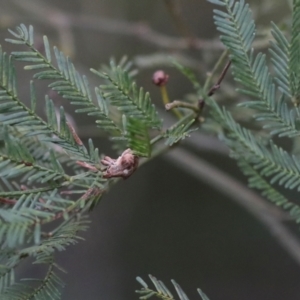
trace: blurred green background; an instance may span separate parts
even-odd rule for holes
[[[243,207],[236,204],[220,190],[216,184],[208,184],[177,162],[176,157],[166,154],[141,167],[131,178],[114,186],[91,215],[92,222],[90,230],[82,234],[86,240],[58,255],[59,264],[69,272],[63,277],[67,285],[64,292],[63,300],[138,299],[134,291],[140,287],[135,280],[136,275],[145,278],[150,273],[162,280],[171,288],[168,280],[175,279],[192,299],[201,299],[196,294],[196,288],[200,286],[211,299],[251,300],[270,299],[299,299],[299,285],[300,267],[276,241],[268,229]],[[89,67],[97,68],[112,57],[119,59],[125,54],[141,69],[136,80],[150,92],[164,119],[174,121],[173,116],[164,111],[158,89],[150,83],[153,70],[164,68],[170,75],[168,88],[171,99],[182,99],[185,94],[192,92],[191,84],[177,71],[166,64],[168,56],[173,56],[194,69],[202,80],[212,67],[220,52],[212,16],[213,6],[204,0],[189,0],[175,1],[180,9],[180,14],[189,30],[179,30],[163,0],[146,0],[142,1],[126,0],[0,0],[0,36],[2,47],[7,51],[12,51],[15,47],[5,43],[4,39],[9,36],[7,28],[13,28],[20,23],[34,26],[37,38],[37,45],[43,34],[47,34],[52,45],[56,45],[72,58],[79,70],[90,78],[91,84],[100,84],[89,71]],[[215,139],[196,133],[191,136],[192,142],[184,142],[185,154],[196,155],[241,181],[246,182],[233,161],[228,158],[226,148]],[[69,113],[73,115],[80,135],[85,140],[92,137],[102,153],[114,155],[107,138],[93,126],[93,121],[83,115],[74,116],[72,108],[55,94],[50,94],[57,105],[64,105]],[[289,12],[288,1],[280,0],[265,1],[250,1],[262,34],[270,19],[280,21],[287,17]],[[26,102],[28,97],[29,73],[23,73],[19,64],[18,82]],[[203,47],[187,49],[182,32],[203,41]],[[39,276],[43,272],[30,265],[23,265],[19,271],[33,277]],[[48,91],[46,82],[38,86],[42,104],[44,93]],[[212,49],[206,48],[205,42],[217,45]],[[44,113],[42,105],[39,112]]]

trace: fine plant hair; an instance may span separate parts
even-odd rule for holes
[[[99,85],[91,88],[87,77],[80,74],[71,61],[58,48],[50,46],[47,36],[43,37],[43,50],[36,46],[33,27],[22,24],[14,30],[9,30],[11,36],[6,41],[15,45],[15,51],[9,54],[0,50],[0,272],[0,300],[25,299],[60,299],[63,285],[59,274],[64,270],[55,262],[55,253],[79,242],[81,232],[89,227],[88,213],[99,203],[103,194],[122,177],[127,178],[128,173],[109,173],[107,165],[117,163],[95,147],[90,138],[85,146],[76,132],[76,127],[68,118],[63,107],[57,107],[47,94],[41,100],[36,96],[35,87],[41,80],[47,80],[49,89],[56,92],[72,105],[76,106],[76,113],[92,116],[95,120],[95,126],[106,132],[121,160],[127,154],[143,162],[176,145],[193,131],[209,122],[217,125],[217,134],[231,150],[231,154],[247,178],[250,186],[260,191],[264,197],[283,209],[288,210],[294,222],[300,222],[300,207],[285,196],[285,189],[300,191],[300,168],[299,155],[291,153],[274,142],[274,136],[294,141],[299,138],[300,66],[300,0],[294,0],[290,33],[282,32],[276,24],[271,24],[272,39],[269,50],[271,69],[266,54],[258,53],[252,46],[255,37],[256,27],[248,4],[243,0],[207,0],[220,8],[213,11],[215,23],[221,34],[221,40],[226,48],[225,53],[216,65],[224,67],[212,88],[207,82],[202,85],[190,70],[174,61],[174,66],[192,82],[198,100],[192,103],[180,101],[166,102],[166,109],[174,112],[178,119],[170,128],[165,127],[148,93],[134,82],[136,71],[130,61],[124,58],[119,61],[112,59],[108,65],[98,69],[90,69],[99,81]],[[238,103],[239,111],[251,109],[257,126],[261,127],[267,138],[238,123],[227,108],[220,106],[212,96],[217,92],[222,95],[221,83],[230,71],[245,101]],[[15,270],[26,259],[45,266],[45,278],[22,280],[15,278]],[[166,286],[154,277],[149,276],[156,289],[151,289],[141,278],[137,279],[142,286],[140,299],[147,299],[153,296],[163,299],[175,299]],[[28,86],[31,104],[27,105],[17,89],[15,64],[23,64],[25,70],[33,74]],[[179,299],[188,300],[187,296],[176,282],[172,281]],[[46,118],[42,118],[37,112],[37,106],[44,106]],[[204,300],[209,299],[199,288],[199,296]],[[208,114],[204,119],[203,112]],[[225,64],[224,57],[229,60]]]

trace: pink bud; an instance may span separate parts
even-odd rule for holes
[[[167,84],[169,77],[169,75],[164,72],[165,71],[160,70],[156,71],[153,75],[152,80],[153,84],[157,85],[158,86],[163,86]]]

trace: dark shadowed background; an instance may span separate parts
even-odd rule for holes
[[[58,255],[59,264],[69,272],[63,276],[66,284],[63,300],[119,300],[139,299],[134,291],[140,287],[134,278],[139,275],[148,281],[147,274],[152,274],[165,282],[171,290],[170,279],[175,279],[192,299],[200,299],[196,292],[198,286],[213,300],[222,299],[234,300],[299,299],[299,286],[300,266],[273,237],[271,232],[243,206],[237,204],[212,182],[205,182],[189,171],[189,167],[182,167],[183,154],[179,165],[175,155],[171,157],[166,154],[144,165],[129,179],[115,185],[91,214],[92,223],[90,229],[82,235],[86,240]],[[119,59],[126,53],[141,69],[137,81],[151,92],[153,100],[161,110],[163,118],[176,120],[170,115],[166,117],[157,88],[151,84],[151,74],[158,68],[163,68],[171,75],[168,87],[171,99],[179,99],[191,91],[191,85],[175,69],[164,66],[167,54],[178,57],[204,76],[211,68],[220,51],[215,49],[210,51],[195,49],[181,51],[180,47],[164,45],[168,42],[164,35],[178,39],[180,35],[165,5],[163,0],[146,0],[142,1],[128,0],[0,0],[0,32],[1,44],[7,52],[15,48],[5,43],[4,38],[8,37],[7,27],[12,28],[21,23],[34,25],[38,43],[43,34],[47,34],[52,45],[56,45],[72,58],[79,70],[90,78],[90,83],[98,85],[97,79],[88,70],[92,67],[97,68],[113,56]],[[205,140],[202,135],[192,134],[193,143],[186,142],[183,146],[190,151],[183,155],[196,155],[241,181],[246,182],[233,161],[227,157],[226,149],[214,139]],[[194,35],[206,41],[217,37],[212,18],[212,6],[204,0],[181,0],[181,13]],[[289,12],[287,1],[249,1],[261,27],[268,24],[268,20],[282,20]],[[85,141],[91,136],[102,153],[114,155],[104,134],[93,127],[93,120],[81,115],[74,117],[80,135]],[[24,101],[27,101],[29,73],[20,72],[18,76],[19,87],[24,93]],[[33,266],[23,266],[20,271],[34,277],[39,275]],[[72,115],[74,110],[56,95],[51,94],[57,106],[63,104]],[[45,92],[49,92],[46,82],[39,85],[41,101]],[[149,28],[158,34],[156,42],[150,41]]]

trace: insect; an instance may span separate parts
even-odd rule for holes
[[[112,159],[111,157],[107,156],[104,157],[101,161],[101,162],[106,168],[103,174],[103,178],[121,177],[124,179],[126,179],[131,176],[133,172],[137,169],[139,162],[139,157],[133,154],[133,151],[129,148],[128,148],[116,159]]]

